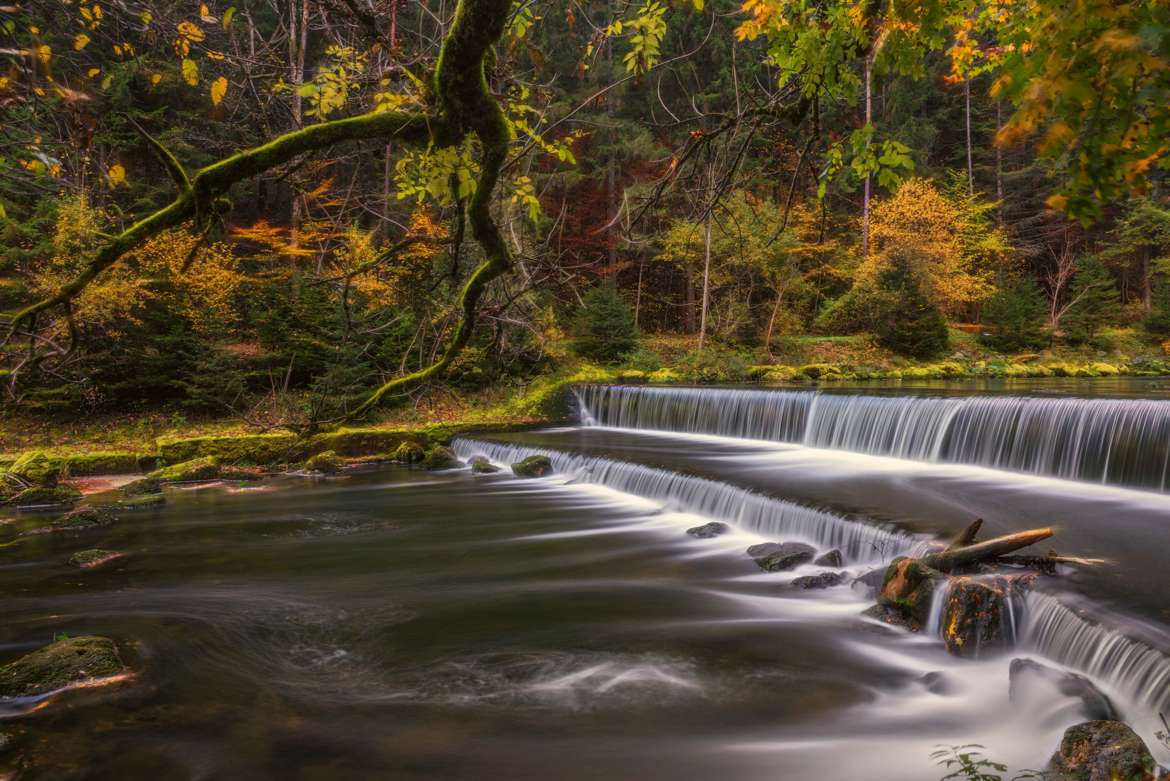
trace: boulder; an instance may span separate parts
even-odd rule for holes
[[[1085,715],[1092,720],[1117,720],[1118,714],[1109,698],[1084,676],[1052,667],[1030,659],[1016,658],[1011,661],[1009,675],[1009,697],[1014,702],[1019,702],[1026,698],[1026,691],[1032,686],[1038,684],[1051,688],[1068,697],[1079,699],[1083,704]]]
[[[322,474],[333,474],[339,472],[344,464],[342,460],[333,450],[327,450],[312,456],[304,464],[305,471]]]
[[[455,468],[461,466],[461,462],[459,460],[451,450],[443,446],[435,445],[427,451],[421,464],[428,470],[435,470]]]
[[[112,640],[94,635],[62,639],[0,667],[0,697],[24,697],[44,694],[91,680],[111,677],[124,673],[126,669]]]
[[[37,485],[23,490],[8,499],[10,504],[17,507],[33,507],[48,506],[55,507],[66,506],[74,504],[82,498],[82,493],[73,486],[61,485],[50,487]]]
[[[59,467],[53,463],[47,455],[41,452],[27,452],[18,457],[8,470],[10,474],[34,486],[52,487],[56,486],[60,475]]]
[[[70,565],[83,569],[94,569],[112,561],[122,557],[123,554],[113,551],[101,549],[89,549],[76,552],[70,556],[69,561]]]
[[[392,460],[399,463],[410,464],[414,464],[422,462],[426,455],[424,450],[418,443],[411,441],[402,441],[392,455]]]
[[[688,528],[685,533],[694,537],[705,539],[716,537],[728,532],[730,527],[725,523],[713,521],[699,526]]]
[[[216,479],[220,476],[220,467],[218,458],[214,456],[207,456],[186,461],[159,469],[149,474],[148,477],[157,479],[162,482],[192,482]]]
[[[940,695],[946,695],[952,692],[954,687],[950,680],[941,672],[937,671],[933,671],[925,674],[918,679],[926,689],[932,693]]]
[[[791,586],[805,590],[814,589],[823,589],[833,587],[844,583],[847,578],[847,574],[843,572],[826,572],[815,575],[803,576],[795,578],[792,582]]]
[[[948,651],[960,656],[974,657],[987,650],[994,650],[1006,647],[1012,635],[1011,616],[1013,612],[1010,602],[1020,597],[1030,586],[1034,576],[1014,577],[1005,576],[975,577],[951,577],[950,587],[943,610],[942,621],[943,639]]]
[[[546,456],[540,455],[533,455],[511,465],[512,470],[515,475],[522,477],[543,477],[553,472],[553,466],[550,459]]]
[[[852,581],[852,585],[870,595],[876,595],[881,589],[885,581],[886,568],[879,567],[871,570],[856,578]]]
[[[898,557],[886,569],[878,597],[879,604],[899,614],[909,628],[915,631],[919,630],[928,623],[934,592],[945,576],[916,559],[904,557]]]
[[[160,493],[162,489],[161,481],[157,478],[151,477],[144,477],[125,484],[118,489],[121,495],[126,496],[133,496],[152,495]]]
[[[51,531],[86,531],[109,527],[115,522],[116,518],[109,510],[103,507],[96,507],[85,505],[72,510],[51,523]]]
[[[840,568],[844,566],[844,559],[839,549],[834,549],[813,560],[815,565],[834,568]]]
[[[1047,779],[1054,781],[1155,781],[1156,764],[1145,743],[1127,724],[1112,720],[1096,720],[1081,723],[1068,728],[1065,732],[1059,748],[1049,762]]]
[[[469,463],[471,470],[474,474],[490,474],[499,472],[501,469],[490,461],[486,456],[479,455],[470,459]]]
[[[793,542],[783,543],[766,543],[750,546],[747,552],[763,570],[771,572],[789,570],[812,561],[816,554],[816,549],[804,543]]]

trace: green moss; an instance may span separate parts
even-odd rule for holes
[[[219,459],[215,456],[206,456],[183,462],[154,471],[147,476],[164,482],[189,482],[213,479],[219,476],[220,472]]]
[[[422,464],[427,470],[434,470],[455,468],[461,466],[461,463],[452,451],[448,448],[441,445],[434,445],[427,451]]]
[[[306,461],[304,466],[306,471],[327,474],[331,474],[339,472],[343,466],[343,462],[334,451],[328,450],[317,454],[311,457]]]
[[[133,473],[140,471],[144,454],[121,451],[80,453],[54,457],[72,476],[80,476]]]
[[[499,467],[491,463],[489,459],[481,455],[472,458],[469,463],[471,470],[474,474],[489,474],[501,471]]]
[[[102,507],[82,506],[71,511],[53,522],[50,527],[55,531],[85,531],[109,527],[117,520],[108,509]]]
[[[117,552],[96,548],[76,552],[69,557],[69,564],[82,568],[93,568],[120,556]]]
[[[86,681],[114,676],[126,671],[113,640],[101,637],[88,636],[60,640],[0,667],[0,697],[24,697],[44,694]]]
[[[309,453],[300,454],[297,448],[303,448],[304,443],[291,433],[273,434],[250,434],[230,436],[208,436],[189,438],[160,438],[157,442],[159,455],[167,464],[176,464],[200,458],[214,457],[222,463],[237,464],[264,465],[287,462],[299,455],[303,457]]]
[[[119,493],[124,496],[137,496],[157,494],[161,492],[161,480],[156,477],[145,477],[130,482],[124,485],[119,489]]]
[[[120,509],[133,510],[147,509],[156,507],[160,505],[165,504],[166,500],[164,494],[160,493],[148,493],[120,496],[116,500],[116,504]]]
[[[60,467],[44,453],[37,450],[20,455],[14,462],[8,471],[12,474],[36,486],[46,486],[50,487],[56,485],[60,472]]]
[[[34,486],[19,492],[9,499],[8,503],[17,507],[55,506],[61,506],[74,504],[82,498],[82,493],[72,486],[60,485],[54,487]]]
[[[393,453],[392,459],[397,462],[407,464],[413,464],[422,462],[426,454],[424,449],[417,442],[411,441],[403,441]]]
[[[542,477],[552,473],[553,469],[552,463],[547,456],[539,455],[533,455],[511,465],[511,469],[517,476],[524,477]]]

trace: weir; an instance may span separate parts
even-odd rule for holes
[[[816,391],[635,386],[585,386],[577,392],[583,420],[589,425],[754,439],[924,461],[975,465],[1018,472],[1165,492],[1170,484],[1170,401],[1135,399],[1042,398],[1018,396],[884,396]]]

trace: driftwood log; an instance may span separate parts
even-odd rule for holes
[[[1045,555],[1012,555],[1016,551],[1052,537],[1055,531],[1050,527],[1027,530],[997,537],[981,542],[975,542],[983,524],[983,519],[976,519],[959,533],[945,549],[922,556],[922,563],[931,568],[946,573],[983,563],[992,563],[1026,567],[1055,572],[1056,565],[1093,566],[1103,564],[1105,560],[1060,555],[1054,550]]]

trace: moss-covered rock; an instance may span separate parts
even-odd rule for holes
[[[162,489],[162,481],[156,477],[145,477],[127,483],[118,489],[120,494],[127,497],[159,494]]]
[[[441,445],[434,445],[427,451],[421,464],[428,470],[435,470],[457,468],[463,464],[450,449]]]
[[[917,559],[898,556],[887,568],[878,597],[878,604],[900,615],[906,626],[916,631],[928,622],[934,591],[945,578],[943,574],[927,566]]]
[[[664,368],[651,372],[646,376],[646,380],[651,383],[660,384],[674,384],[682,381],[682,376],[677,372],[668,368]]]
[[[489,474],[501,471],[499,467],[494,464],[485,456],[480,455],[472,458],[469,462],[471,470],[474,474]]]
[[[392,460],[399,463],[410,464],[422,463],[426,456],[426,451],[417,442],[411,441],[403,441],[392,454]]]
[[[25,453],[18,457],[9,469],[9,473],[34,486],[52,487],[57,485],[60,472],[59,466],[43,452],[36,451]]]
[[[1144,741],[1127,725],[1118,721],[1099,720],[1083,722],[1068,728],[1063,735],[1060,746],[1049,762],[1048,772],[1044,777],[1059,781],[1154,781],[1156,774],[1156,764]]]
[[[187,438],[161,438],[157,440],[159,455],[166,463],[176,464],[201,458],[214,457],[221,463],[261,465],[287,462],[298,447],[298,437],[293,434],[270,434],[245,434],[230,436],[210,436]]]
[[[511,468],[514,474],[521,477],[531,477],[535,478],[547,476],[553,472],[553,466],[550,459],[546,456],[542,455],[533,455],[511,465]]]
[[[106,508],[85,505],[77,508],[51,523],[51,531],[86,531],[108,527],[115,523],[116,517]]]
[[[816,554],[816,549],[810,545],[798,542],[786,542],[780,543],[771,542],[750,546],[747,550],[748,554],[762,570],[770,572],[787,571],[812,561]]]
[[[62,639],[0,667],[0,697],[24,697],[44,694],[95,679],[107,678],[124,673],[126,669],[112,640],[94,636]]]
[[[1012,603],[1031,587],[1035,576],[952,577],[942,615],[942,636],[948,651],[959,656],[975,657],[988,650],[997,650],[1007,647],[1012,636],[1011,616],[1014,612]]]
[[[18,507],[56,507],[72,505],[82,498],[82,493],[73,486],[63,485],[58,485],[53,487],[33,486],[17,493],[8,500],[9,504]]]
[[[166,503],[166,497],[162,492],[156,493],[145,493],[119,496],[116,500],[116,504],[119,509],[130,510],[137,510],[155,508]]]
[[[304,467],[306,471],[324,474],[333,474],[339,472],[344,464],[343,460],[332,450],[319,453],[311,457],[305,462]]]
[[[83,569],[94,569],[122,557],[123,554],[113,551],[95,548],[76,552],[70,556],[69,561],[70,565]]]
[[[221,474],[219,458],[215,456],[208,456],[194,459],[162,468],[151,473],[147,476],[163,482],[191,482],[215,479]]]

